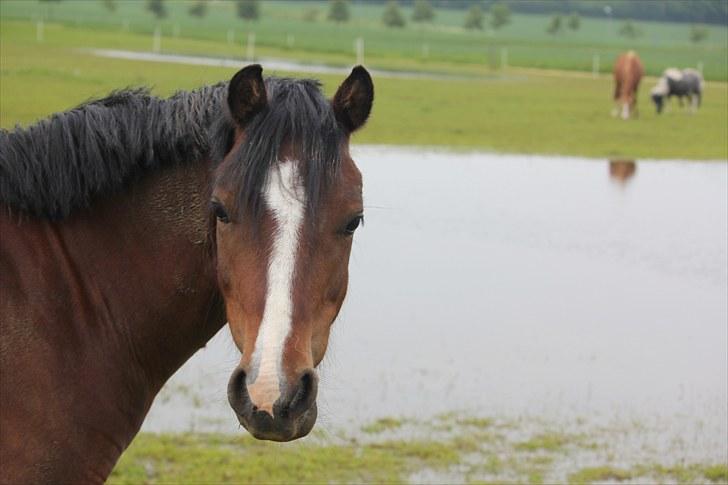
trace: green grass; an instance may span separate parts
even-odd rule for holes
[[[648,72],[657,75],[670,66],[693,66],[702,61],[707,79],[728,80],[728,29],[720,26],[707,26],[708,38],[699,44],[689,42],[690,24],[639,22],[635,24],[644,34],[634,40],[617,36],[619,21],[612,23],[604,19],[583,18],[580,30],[552,36],[544,32],[550,16],[542,15],[514,15],[510,24],[495,32],[470,32],[462,28],[465,10],[440,9],[434,23],[423,25],[408,24],[404,29],[385,28],[380,21],[384,5],[356,4],[351,6],[352,20],[340,26],[326,20],[327,2],[261,2],[261,19],[255,22],[244,22],[235,16],[234,5],[230,2],[211,3],[206,18],[198,19],[187,14],[189,1],[167,2],[170,15],[159,23],[164,36],[204,40],[227,44],[227,31],[234,31],[234,43],[226,49],[242,56],[248,32],[255,32],[257,45],[263,48],[260,54],[283,53],[288,57],[312,60],[323,60],[346,64],[354,61],[353,42],[358,37],[364,38],[368,65],[379,67],[418,69],[436,68],[437,63],[478,65],[500,63],[501,48],[508,48],[508,63],[513,66],[579,70],[591,70],[593,54],[599,54],[601,71],[608,72],[617,54],[629,48],[637,48],[644,61]],[[30,0],[3,0],[0,6],[3,19],[34,19],[43,17],[69,25],[116,31],[125,30],[147,34],[153,31],[157,23],[141,2],[120,2],[116,12],[110,14],[99,1],[67,0],[59,4],[45,4]],[[315,9],[320,13],[317,22],[304,22],[304,13]],[[430,51],[426,59],[422,56],[425,43]],[[192,52],[179,45],[173,49],[179,52]],[[410,8],[403,8],[405,15],[410,18]],[[147,48],[152,43],[147,36]]]
[[[408,438],[387,439],[368,435],[342,435],[334,439],[318,433],[306,439],[286,444],[258,441],[246,434],[230,435],[208,433],[162,434],[140,433],[121,457],[108,482],[114,484],[159,483],[332,483],[372,482],[400,483],[420,481],[470,483],[560,483],[584,484],[633,480],[642,483],[665,482],[688,483],[725,483],[728,478],[728,467],[719,463],[686,463],[678,457],[673,464],[632,462],[628,460],[616,467],[608,456],[615,446],[605,442],[603,449],[591,448],[575,437],[602,432],[592,428],[574,436],[555,432],[549,422],[525,420],[509,421],[487,418],[495,427],[512,429],[513,433],[495,441],[483,434],[481,429],[462,423],[462,419],[454,418],[446,420],[454,426],[451,433],[431,435],[437,426],[434,422],[408,419]],[[539,429],[526,447],[518,437],[535,425]],[[585,462],[594,464],[588,467],[579,467]],[[670,459],[660,454],[661,460]]]
[[[598,467],[592,467],[584,468],[574,473],[569,476],[569,483],[574,484],[588,484],[596,482],[615,481],[622,481],[634,478],[630,471],[609,466],[600,466]]]
[[[371,434],[376,434],[381,433],[388,430],[393,430],[397,429],[401,427],[405,424],[405,420],[396,418],[388,417],[384,417],[386,418],[381,418],[373,422],[366,425],[361,428],[363,432]]]
[[[655,114],[646,95],[652,80],[645,80],[640,99],[641,118],[626,122],[610,118],[612,82],[608,77],[569,76],[512,72],[470,80],[447,81],[375,78],[376,98],[372,118],[366,128],[355,136],[356,143],[444,146],[459,149],[480,149],[502,152],[572,155],[606,158],[703,159],[728,159],[728,148],[725,134],[728,130],[728,83],[708,83],[703,106],[698,114],[692,115],[676,110],[661,116]],[[141,34],[112,32],[54,24],[46,24],[46,34],[53,42],[37,44],[32,23],[3,20],[0,24],[0,126],[7,128],[19,124],[26,125],[55,112],[68,109],[89,98],[102,96],[123,86],[151,86],[156,94],[165,95],[230,78],[235,70],[229,69],[96,58],[77,49],[90,46],[144,49],[149,39]],[[178,39],[185,49],[212,53],[217,45],[209,40]],[[342,78],[338,76],[317,76],[323,81],[326,92],[332,94]]]
[[[521,451],[534,452],[542,450],[553,452],[560,451],[570,444],[574,441],[574,437],[559,433],[543,433],[532,437],[530,439],[516,444],[516,449]]]
[[[609,481],[624,481],[639,478],[650,477],[652,482],[667,481],[684,484],[701,483],[728,483],[728,468],[725,464],[717,465],[702,465],[698,464],[666,466],[655,464],[651,465],[638,465],[628,469],[609,466],[587,467],[569,475],[569,482],[573,484],[588,484]]]
[[[464,417],[457,420],[457,424],[464,426],[472,427],[476,428],[485,429],[493,426],[493,420],[489,418],[468,417]]]
[[[154,483],[184,482],[213,483],[224,482],[267,483],[333,482],[400,482],[424,464],[428,467],[438,469],[458,462],[459,456],[442,443],[424,441],[388,442],[366,445],[320,445],[304,443],[280,444],[258,441],[253,438],[211,434],[190,434],[168,435],[140,434],[119,461],[108,482],[113,484]]]
[[[704,467],[703,472],[705,477],[712,482],[719,483],[728,483],[728,464],[723,464],[721,465],[717,465]]]

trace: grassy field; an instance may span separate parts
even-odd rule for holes
[[[627,429],[600,429],[582,425],[566,432],[561,426],[526,419],[510,420],[457,416],[449,413],[424,422],[386,417],[370,424],[354,435],[325,436],[317,434],[302,441],[284,444],[257,441],[245,434],[238,436],[211,434],[140,434],[122,457],[108,481],[113,484],[162,483],[220,483],[224,482],[249,483],[407,483],[595,483],[626,481],[637,483],[727,483],[728,469],[725,463],[671,461],[670,457],[646,450],[640,441],[654,431],[639,424],[630,424]],[[624,447],[622,440],[632,444]]]
[[[612,83],[610,78],[534,72],[515,68],[499,73],[481,71],[474,79],[453,81],[375,78],[377,95],[373,115],[366,129],[356,136],[355,143],[368,143],[445,146],[460,149],[480,149],[503,152],[553,154],[613,158],[694,159],[728,159],[728,83],[708,83],[703,106],[698,114],[691,115],[676,109],[662,116],[655,116],[647,93],[654,80],[645,80],[640,100],[641,118],[625,122],[610,117]],[[3,20],[0,25],[0,123],[3,128],[30,123],[54,112],[70,108],[87,99],[102,96],[114,89],[127,86],[151,86],[156,94],[164,95],[229,78],[235,72],[231,69],[104,59],[82,52],[79,48],[98,47],[144,50],[149,46],[149,35],[106,31],[51,23],[45,25],[45,43],[37,44],[34,25],[29,22]],[[165,41],[170,50],[215,53],[223,51],[225,43],[181,38]],[[328,93],[332,93],[341,80],[338,76],[316,76],[321,78]]]
[[[467,31],[461,27],[466,13],[462,10],[440,9],[433,24],[419,25],[410,23],[403,29],[386,28],[380,23],[384,5],[355,4],[351,6],[351,22],[339,25],[326,21],[327,2],[261,2],[261,18],[255,22],[245,22],[235,16],[234,5],[230,2],[211,3],[206,17],[199,19],[188,14],[189,1],[167,1],[169,15],[159,23],[163,36],[205,40],[227,45],[228,30],[234,33],[233,43],[220,51],[243,55],[248,33],[254,31],[261,54],[272,51],[285,53],[286,57],[349,64],[354,61],[354,41],[358,36],[364,38],[367,63],[374,67],[405,67],[409,69],[439,69],[438,63],[467,67],[501,63],[501,48],[507,48],[508,63],[513,66],[591,71],[594,54],[600,55],[600,70],[609,72],[617,54],[627,49],[638,49],[649,74],[657,75],[670,66],[696,66],[702,62],[707,79],[728,80],[728,28],[719,26],[707,26],[708,38],[697,44],[689,41],[690,24],[643,22],[634,23],[642,34],[631,40],[617,35],[621,22],[604,19],[582,18],[580,30],[551,35],[545,32],[550,17],[539,15],[514,15],[511,23],[497,31]],[[117,2],[119,8],[112,13],[105,9],[100,1],[66,0],[58,4],[45,4],[30,0],[3,0],[0,4],[3,19],[33,20],[44,17],[56,22],[117,32],[127,31],[150,34],[158,23],[139,0]],[[318,12],[317,20],[310,22],[302,20],[311,11]],[[191,52],[181,44],[174,44],[177,52]],[[406,18],[412,16],[409,8],[402,8]],[[150,48],[151,40],[146,41],[144,48]],[[425,44],[429,55],[423,54]]]

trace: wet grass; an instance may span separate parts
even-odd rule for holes
[[[597,79],[512,70],[504,73],[491,73],[479,67],[477,79],[448,81],[375,78],[377,96],[372,116],[366,128],[355,136],[354,143],[440,146],[463,150],[478,149],[498,152],[564,155],[628,159],[728,159],[728,144],[725,137],[728,127],[728,83],[708,83],[703,108],[694,116],[676,109],[657,117],[646,95],[653,80],[644,82],[640,99],[641,118],[626,122],[610,118],[612,80],[605,76]],[[148,49],[148,39],[139,34],[101,31],[86,28],[46,24],[46,35],[55,41],[37,45],[33,23],[1,20],[0,28],[0,127],[31,123],[54,112],[68,109],[89,98],[104,96],[114,89],[126,86],[151,86],[155,94],[168,95],[178,89],[189,89],[227,79],[235,72],[231,69],[95,58],[76,49],[93,45],[99,47]],[[178,39],[186,48],[220,55],[218,45],[208,40]],[[341,76],[315,76],[322,79],[326,93],[332,94],[341,80]]]
[[[638,465],[629,469],[607,466],[590,467],[582,469],[569,475],[569,483],[576,484],[584,484],[599,483],[609,481],[623,481],[648,478],[656,482],[668,481],[682,484],[699,483],[728,483],[728,466],[723,464],[710,466],[698,465],[683,465],[665,466],[657,464],[651,465]]]
[[[703,471],[704,476],[712,482],[721,483],[728,483],[728,464],[723,464],[721,465],[717,465],[705,467]]]
[[[487,417],[459,417],[453,414],[423,421],[413,419],[387,418],[377,420],[370,424],[373,431],[334,438],[319,433],[300,441],[284,444],[257,441],[246,435],[238,436],[206,433],[196,434],[140,434],[121,458],[109,481],[115,484],[138,483],[203,482],[291,483],[372,482],[402,483],[424,481],[470,483],[542,483],[565,482],[580,484],[623,481],[695,483],[725,483],[728,479],[728,469],[724,463],[688,463],[676,456],[674,463],[664,462],[669,457],[659,456],[664,461],[624,462],[624,456],[633,456],[632,451],[616,449],[608,444],[595,448],[583,436],[593,439],[600,431],[584,422],[578,425],[580,432],[568,433],[551,429],[557,424],[531,419],[510,420]],[[441,422],[450,422],[450,432],[442,434]],[[616,466],[612,455],[621,451],[623,456]],[[507,430],[504,434],[493,434],[492,429]]]
[[[550,452],[555,452],[560,451],[567,445],[573,441],[573,437],[559,433],[543,433],[535,436],[528,440],[516,444],[515,449],[522,451],[535,452],[540,450],[544,450]]]
[[[610,481],[623,481],[631,479],[633,476],[629,471],[609,466],[601,466],[595,467],[584,468],[575,473],[569,475],[569,483],[574,484],[580,484]]]
[[[381,433],[388,430],[395,430],[401,427],[405,424],[405,420],[396,418],[386,417],[377,420],[362,427],[363,432],[372,434]]]
[[[269,483],[327,482],[401,482],[410,474],[424,467],[433,470],[441,470],[457,463],[460,455],[446,443],[430,441],[388,441],[369,444],[327,445],[306,443],[278,444],[257,441],[251,438],[214,434],[190,434],[166,435],[140,434],[123,456],[109,479],[109,483],[119,484],[134,483],[196,482],[205,483],[224,482]]]
[[[494,423],[494,419],[488,418],[467,417],[456,420],[458,425],[462,426],[473,427],[475,428],[484,429],[492,427]]]

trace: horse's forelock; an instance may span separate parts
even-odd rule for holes
[[[329,183],[335,178],[340,162],[345,134],[337,122],[330,104],[321,91],[318,81],[281,78],[268,78],[265,83],[269,101],[267,108],[253,118],[245,128],[244,139],[231,162],[224,167],[220,180],[235,188],[236,210],[259,218],[263,210],[262,193],[271,169],[287,158],[294,158],[299,162],[301,183],[305,186],[307,212],[314,212]]]

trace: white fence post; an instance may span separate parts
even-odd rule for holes
[[[159,53],[161,50],[161,27],[158,25],[155,29],[153,36],[153,49],[152,49],[154,53]]]
[[[255,55],[255,33],[251,31],[248,35],[246,50],[246,57],[248,61],[254,61]]]
[[[599,74],[600,62],[600,58],[599,54],[595,54],[593,55],[592,64],[592,72],[593,78],[598,78]]]
[[[364,64],[364,41],[363,37],[359,37],[355,40],[356,62],[359,66]]]
[[[36,26],[36,39],[38,43],[43,43],[44,41],[44,23],[42,19],[37,21]]]
[[[501,69],[507,69],[508,67],[508,51],[507,47],[503,47],[501,50]]]

